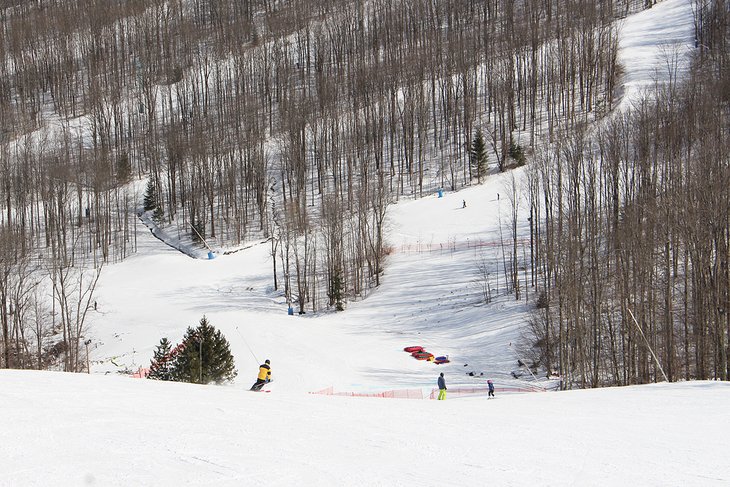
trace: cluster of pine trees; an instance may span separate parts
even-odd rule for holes
[[[174,348],[167,338],[161,339],[152,359],[148,376],[149,379],[207,384],[212,382],[218,384],[233,380],[237,374],[233,357],[230,352],[229,344],[221,332],[211,325],[204,315],[196,328],[188,327],[181,344]]]

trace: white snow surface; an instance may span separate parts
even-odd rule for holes
[[[519,485],[730,485],[730,466],[723,455],[730,430],[725,412],[730,395],[728,383],[696,382],[565,392],[509,393],[530,383],[550,389],[554,381],[513,378],[528,312],[536,297],[518,302],[504,292],[500,247],[500,219],[507,239],[510,202],[507,189],[514,174],[518,184],[524,179],[524,169],[489,177],[484,184],[463,191],[398,203],[390,208],[387,240],[392,249],[380,286],[344,311],[289,316],[282,293],[273,289],[269,244],[263,243],[211,260],[191,258],[156,239],[142,222],[138,222],[139,254],[104,269],[97,291],[97,309],[90,319],[92,375],[0,370],[0,486],[50,485],[153,486],[408,485],[424,483],[452,486]],[[239,374],[233,385],[205,386],[132,379],[117,372],[148,367],[156,344],[163,335],[178,344],[188,326],[195,326],[203,315],[229,339]],[[642,87],[666,80],[657,69],[666,44],[680,42],[678,50],[690,50],[692,13],[688,1],[668,0],[624,21],[620,58],[625,67],[624,104],[638,101]],[[450,394],[446,401],[345,397],[309,394],[330,387],[342,392],[375,393],[398,389],[430,393],[440,372],[444,372]],[[261,361],[272,361],[271,393],[248,393]],[[437,355],[449,355],[452,363],[440,365],[414,360],[401,349],[418,344]],[[475,269],[483,262],[491,273],[494,301],[485,305]],[[525,203],[520,201],[519,230],[529,256],[529,230]],[[497,399],[488,401],[484,392],[487,377],[497,384]],[[477,388],[482,393],[468,396],[453,394],[458,388]]]
[[[0,484],[6,486],[48,485],[151,486],[315,486],[370,485],[387,486],[436,485],[454,486],[595,485],[638,485],[645,486],[728,485],[730,478],[726,456],[728,427],[725,407],[730,397],[730,384],[703,382],[518,395],[439,401],[338,397],[298,394],[278,388],[270,394],[246,392],[237,387],[193,386],[184,384],[91,375],[4,370],[1,376]]]
[[[665,0],[644,11],[628,17],[620,28],[619,49],[618,61],[624,68],[624,76],[622,80],[623,93],[620,108],[625,108],[642,99],[647,92],[657,84],[675,83],[683,78],[689,68],[690,56],[694,49],[694,20],[691,0]]]

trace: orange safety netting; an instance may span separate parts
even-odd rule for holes
[[[420,389],[412,389],[390,390],[376,393],[354,392],[335,392],[333,387],[329,387],[319,391],[311,392],[309,393],[312,394],[337,396],[354,397],[368,397],[387,398],[410,399],[424,399],[423,391]]]
[[[542,387],[526,383],[525,385],[515,386],[499,386],[495,389],[497,393],[519,393],[540,392],[544,392],[547,390]],[[484,386],[485,387],[472,387],[448,388],[447,392],[449,396],[465,396],[488,395],[488,387]],[[429,399],[437,399],[439,391],[439,389],[433,388],[429,396]]]
[[[140,367],[137,372],[134,373],[130,376],[133,378],[146,378],[149,374],[149,369]]]
[[[389,398],[412,399],[437,399],[439,389],[435,388],[431,390],[430,394],[425,396],[422,389],[411,389],[391,390],[374,393],[341,391],[335,392],[332,386],[318,391],[310,392],[310,394],[351,397],[366,397]],[[505,386],[497,386],[497,392],[502,393],[516,393],[545,392],[546,390],[543,386],[526,383],[525,384]],[[488,394],[488,389],[485,385],[481,387],[452,387],[448,389],[448,396],[475,396]]]
[[[454,252],[472,249],[487,248],[502,248],[503,242],[499,240],[466,239],[462,241],[451,240],[447,242],[426,242],[404,243],[399,246],[393,246],[392,251],[400,253],[423,253]],[[529,239],[518,239],[516,243],[525,244],[529,244]]]

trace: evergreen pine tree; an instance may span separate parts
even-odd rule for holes
[[[478,128],[470,150],[472,169],[473,173],[476,173],[479,183],[481,182],[481,178],[486,174],[487,164],[486,144],[481,129]]]
[[[164,219],[164,211],[161,206],[157,206],[154,210],[152,217],[154,221],[158,224],[162,223]]]
[[[211,382],[220,383],[232,380],[237,374],[233,357],[230,352],[229,344],[221,332],[210,325],[204,315],[197,328],[188,327],[183,340],[185,347],[175,358],[172,373],[174,380],[186,382],[207,384]]]
[[[516,161],[519,167],[525,164],[525,155],[523,150],[521,146],[513,141],[510,142],[509,153],[510,157]]]
[[[125,152],[120,155],[117,161],[116,170],[116,176],[118,184],[123,184],[128,182],[130,178],[131,174],[131,164],[128,156]]]
[[[147,183],[145,192],[144,197],[144,211],[154,210],[158,205],[157,187],[154,178],[150,178]]]
[[[171,369],[171,361],[170,359],[171,345],[167,338],[162,338],[155,352],[152,360],[147,378],[152,379],[169,381],[173,379]]]
[[[344,291],[343,288],[343,280],[340,272],[338,269],[332,277],[330,283],[330,291],[329,293],[330,305],[335,305],[335,309],[338,311],[344,311],[343,296]]]

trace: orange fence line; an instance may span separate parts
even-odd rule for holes
[[[309,392],[311,394],[337,396],[352,397],[368,397],[387,398],[410,399],[424,399],[423,390],[421,389],[412,389],[392,390],[375,393],[353,392],[334,392],[334,387],[329,387],[319,391]]]
[[[149,368],[145,368],[141,367],[137,370],[138,371],[134,373],[129,377],[136,378],[146,378],[150,371]]]
[[[441,252],[448,251],[452,252],[459,250],[483,248],[483,247],[498,248],[503,245],[508,248],[513,245],[513,241],[505,239],[503,243],[498,240],[480,240],[482,239],[472,240],[467,239],[462,241],[451,241],[444,243],[427,243],[421,242],[402,244],[394,249],[396,252],[405,253]],[[518,239],[518,244],[529,244],[529,239]]]
[[[318,391],[310,392],[310,394],[348,397],[368,397],[387,398],[410,399],[437,399],[439,389],[433,388],[426,398],[422,389],[412,389],[390,390],[377,393],[334,391],[334,387],[331,386]],[[485,395],[489,392],[487,386],[481,387],[470,387],[448,388],[448,395],[464,396],[473,395]],[[525,384],[525,386],[497,386],[497,392],[518,393],[544,392],[547,390],[539,386]]]
[[[452,396],[485,395],[489,394],[487,385],[482,387],[476,387],[466,388],[462,387],[458,388],[448,388],[447,393]],[[523,387],[519,386],[499,386],[495,388],[495,393],[521,393],[542,392],[546,392],[546,389],[538,386],[527,386]],[[433,388],[429,396],[429,399],[437,399],[439,389]]]

